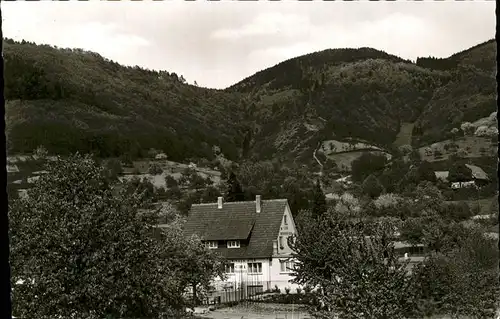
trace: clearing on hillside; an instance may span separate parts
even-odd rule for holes
[[[156,188],[166,187],[165,178],[168,174],[177,180],[181,177],[183,171],[191,166],[186,164],[169,161],[143,160],[133,161],[133,167],[124,167],[123,170],[124,174],[119,178],[122,180],[129,180],[134,177],[145,178],[151,182]],[[205,178],[210,177],[214,184],[220,183],[221,172],[209,168],[199,167],[195,167],[193,168],[201,177]],[[163,172],[162,174],[152,175],[148,173],[149,168],[152,163],[156,163],[162,168]]]
[[[401,123],[400,131],[397,135],[396,139],[393,143],[394,146],[399,147],[405,145],[411,145],[412,143],[412,134],[415,123]]]
[[[328,140],[323,141],[319,150],[325,154],[325,155],[329,155],[338,153],[355,151],[364,150],[383,150],[376,146],[367,143],[356,141],[350,141]]]
[[[466,136],[455,141],[450,140],[446,140],[434,143],[431,145],[419,148],[419,152],[422,160],[431,162],[445,160],[454,153],[452,145],[457,144],[456,152],[466,158],[471,158],[487,156],[493,156],[497,153],[498,147],[497,142],[495,142],[489,137]]]
[[[388,160],[392,159],[392,155],[388,153],[381,151],[354,151],[352,152],[347,152],[330,154],[326,155],[328,158],[334,161],[339,169],[349,171],[351,170],[351,165],[354,160],[358,158],[363,154],[366,153],[370,153],[378,155],[382,154],[385,155]]]
[[[493,214],[492,207],[492,203],[495,199],[498,200],[497,196],[498,195],[487,198],[476,200],[454,201],[446,201],[449,203],[457,203],[464,202],[468,204],[471,209],[476,209],[477,211],[477,215],[486,215]]]

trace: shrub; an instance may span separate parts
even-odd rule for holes
[[[289,287],[285,287],[285,292],[287,295],[290,294],[291,289]]]
[[[315,294],[281,294],[277,295],[273,295],[266,298],[260,298],[251,301],[264,303],[281,304],[296,304],[313,305],[317,305],[317,300]]]
[[[304,288],[304,292],[307,294],[311,293],[312,291],[312,287],[310,285],[306,285]]]
[[[163,173],[163,169],[156,163],[154,163],[150,165],[149,170],[148,169],[149,174],[154,175],[159,175]]]
[[[302,289],[298,287],[297,289],[296,287],[296,291],[299,296],[302,292]]]

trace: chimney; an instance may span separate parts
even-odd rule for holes
[[[259,213],[261,212],[261,195],[256,195],[256,201],[255,199],[256,205],[256,212]]]
[[[277,240],[273,240],[273,255],[277,255],[278,253],[278,244]]]
[[[222,209],[223,203],[223,197],[218,197],[218,203],[217,201],[218,207],[218,209]]]

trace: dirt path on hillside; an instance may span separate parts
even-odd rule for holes
[[[397,135],[396,139],[393,144],[398,147],[404,145],[411,145],[412,137],[412,132],[415,125],[414,121],[413,123],[401,123],[400,131]]]

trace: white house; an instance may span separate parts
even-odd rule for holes
[[[296,228],[287,199],[262,200],[259,194],[254,201],[232,202],[223,203],[223,198],[219,197],[217,203],[192,205],[185,227],[186,235],[199,235],[208,249],[214,249],[228,259],[229,263],[226,272],[228,278],[223,281],[219,278],[214,281],[216,291],[239,290],[247,292],[249,287],[254,292],[260,292],[273,289],[277,286],[282,291],[287,287],[294,291],[299,286],[291,283],[293,263],[291,256],[292,251],[288,245],[288,237],[296,234]]]
[[[160,154],[156,154],[155,157],[156,160],[165,160],[169,157],[164,153],[158,153]]]
[[[483,186],[489,183],[489,178],[487,174],[479,167],[474,165],[466,164],[465,165],[470,171],[471,169],[472,178],[471,180],[458,182],[451,182],[451,188],[456,189],[470,187],[475,187],[475,188]],[[448,181],[449,175],[449,171],[435,171],[436,177],[446,182]]]

